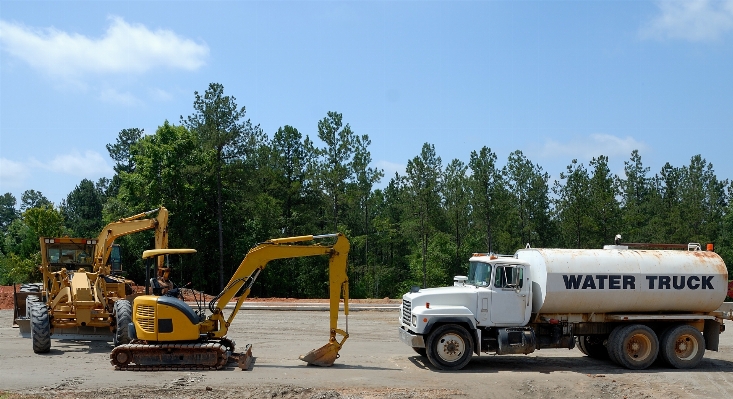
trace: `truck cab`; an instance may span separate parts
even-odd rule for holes
[[[499,256],[491,254],[474,254],[469,260],[469,276],[456,276],[452,287],[421,289],[415,288],[403,296],[400,331],[401,340],[413,348],[417,353],[427,356],[433,364],[442,369],[460,369],[468,363],[473,352],[478,354],[482,351],[495,350],[500,354],[517,353],[526,353],[530,345],[534,349],[534,334],[523,327],[529,323],[532,311],[532,290],[531,269],[529,264],[512,256]]]

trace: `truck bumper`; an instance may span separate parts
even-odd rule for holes
[[[425,348],[425,343],[423,337],[424,336],[412,334],[411,332],[405,330],[404,328],[400,327],[399,330],[400,340],[407,345],[411,347],[418,348]]]

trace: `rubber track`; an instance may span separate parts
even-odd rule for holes
[[[217,370],[222,368],[228,363],[229,357],[228,348],[220,343],[210,342],[205,342],[201,343],[167,344],[146,344],[134,343],[122,345],[115,347],[110,355],[112,365],[114,365],[116,370],[129,371],[169,371],[192,370]],[[115,358],[116,353],[123,350],[129,350],[133,354],[152,350],[156,351],[168,349],[181,353],[208,352],[210,351],[217,352],[218,358],[216,365],[199,365],[195,364],[179,365],[170,365],[166,364],[156,365],[141,365],[133,364],[121,365],[116,363]],[[231,342],[227,340],[222,341]]]

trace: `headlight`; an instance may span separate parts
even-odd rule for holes
[[[412,325],[415,326],[416,326],[417,322],[417,317],[416,315],[412,315]]]

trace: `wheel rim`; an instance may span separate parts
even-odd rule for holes
[[[437,349],[437,353],[440,358],[441,359],[446,362],[455,362],[459,360],[465,352],[466,345],[463,339],[460,335],[454,333],[450,333],[442,336],[438,342]]]
[[[683,334],[676,338],[675,345],[675,354],[679,360],[689,360],[693,359],[696,355],[698,351],[698,343],[696,339],[692,335],[688,334]]]
[[[640,362],[645,361],[648,357],[652,355],[652,343],[650,338],[644,334],[638,333],[631,336],[627,342],[625,346],[627,356],[632,360]]]

